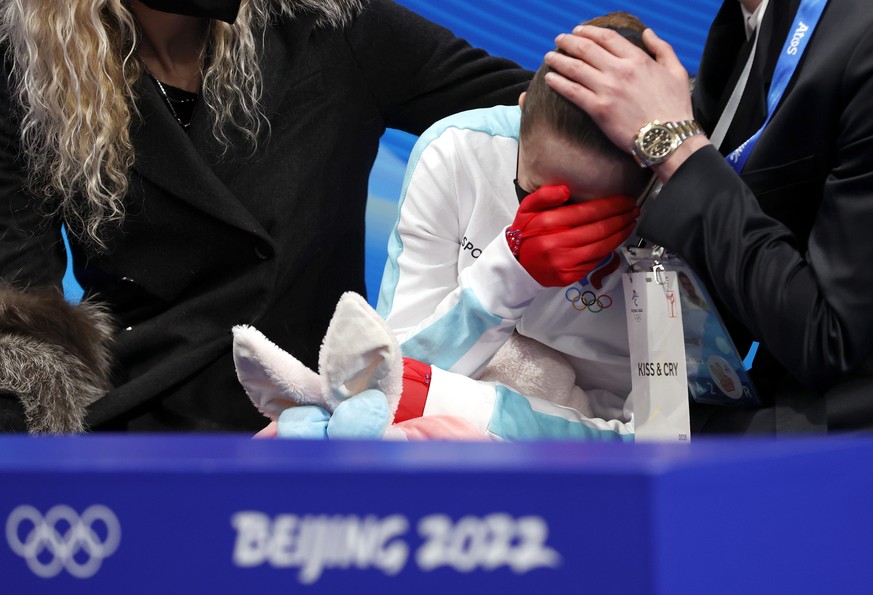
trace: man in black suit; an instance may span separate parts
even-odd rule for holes
[[[635,153],[643,166],[651,167],[664,185],[659,195],[646,203],[638,228],[640,235],[686,259],[705,280],[741,352],[755,340],[762,345],[752,369],[753,380],[769,405],[754,412],[692,406],[692,427],[700,432],[798,431],[802,429],[854,430],[873,427],[873,231],[873,12],[864,0],[725,0],[711,27],[691,99],[687,95],[688,78],[671,47],[649,30],[643,37],[656,56],[655,61],[608,30],[586,27],[558,39],[564,54],[549,53],[550,85],[591,114],[617,145]],[[671,125],[646,128],[654,120]]]

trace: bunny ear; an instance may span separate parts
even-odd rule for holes
[[[280,348],[269,340],[260,332],[251,326],[241,325],[233,327],[233,357],[238,379],[257,409],[267,417],[275,421],[285,409],[301,405],[315,405],[326,408],[325,400],[322,393],[322,382],[318,375],[303,364],[293,356]]]
[[[403,362],[399,344],[395,334],[363,297],[353,292],[346,292],[340,298],[322,344],[319,359],[319,371],[324,383],[324,393],[328,399],[337,404],[357,394],[370,389],[376,389],[384,393],[387,398],[391,419],[397,409],[402,389]]]

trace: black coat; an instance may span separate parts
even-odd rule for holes
[[[472,107],[514,103],[532,75],[508,61],[487,56],[440,27],[387,0],[375,0],[345,29],[315,28],[313,18],[303,17],[271,25],[264,36],[261,63],[265,92],[262,104],[272,128],[253,156],[247,155],[241,142],[225,156],[212,136],[205,109],[196,107],[188,136],[174,120],[154,86],[145,77],[136,88],[142,120],[132,131],[136,155],[123,225],[109,234],[109,250],[99,255],[74,242],[75,275],[87,293],[108,304],[121,330],[115,344],[114,390],[90,407],[87,421],[93,429],[166,430],[254,430],[265,424],[237,383],[230,354],[232,325],[251,324],[312,368],[316,365],[319,346],[339,295],[348,289],[364,294],[364,220],[368,177],[386,126],[418,133],[443,116]],[[16,124],[3,108],[5,148],[0,158],[0,201],[12,207],[0,209],[0,229],[12,230],[0,242],[0,278],[31,284],[58,284],[65,261],[58,239],[58,222],[43,227],[29,197],[20,193],[15,146]]]
[[[838,429],[873,427],[873,240],[873,65],[873,11],[866,0],[830,0],[786,93],[739,177],[712,147],[696,152],[675,174],[658,198],[644,209],[639,233],[686,258],[703,276],[729,322],[735,342],[743,354],[753,339],[762,342],[752,373],[759,390],[773,403],[777,426],[790,428],[810,425]],[[737,0],[726,0],[710,31],[694,92],[695,114],[705,129],[712,131],[745,60],[743,27]],[[725,155],[751,136],[764,122],[766,94],[778,55],[789,32],[800,0],[770,2],[761,30],[761,38],[750,81],[721,150]],[[719,429],[742,430],[741,424],[715,424]]]

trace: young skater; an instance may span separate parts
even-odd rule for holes
[[[638,211],[635,200],[649,179],[630,156],[616,149],[585,113],[545,86],[546,67],[541,67],[518,106],[466,111],[438,122],[421,136],[410,158],[377,309],[399,341],[399,349],[363,300],[346,296],[341,300],[321,350],[320,375],[279,357],[266,366],[255,329],[237,329],[237,370],[251,397],[267,415],[270,390],[253,397],[253,386],[264,388],[263,377],[279,378],[287,388],[283,403],[308,402],[324,413],[296,408],[285,413],[286,434],[309,435],[309,430],[292,429],[318,420],[316,434],[365,436],[381,435],[390,420],[402,428],[423,424],[418,418],[462,419],[481,436],[515,439],[552,438],[633,439],[628,343],[617,249],[630,237]],[[639,45],[644,24],[627,13],[614,13],[589,22],[613,29]],[[387,412],[370,427],[366,421],[376,409]],[[387,395],[384,401],[370,392],[373,388]],[[395,380],[403,375],[400,391]]]

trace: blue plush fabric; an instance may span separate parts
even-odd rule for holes
[[[377,439],[382,437],[393,417],[385,393],[376,389],[368,389],[340,403],[334,411],[327,426],[327,434],[329,439]]]
[[[316,406],[298,406],[286,409],[279,415],[277,426],[277,435],[282,438],[303,439],[327,439],[327,427],[331,416],[326,410]]]

